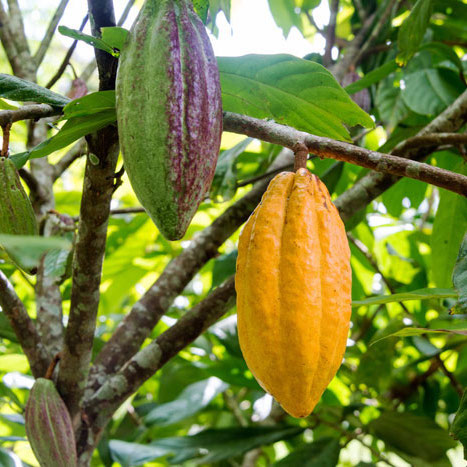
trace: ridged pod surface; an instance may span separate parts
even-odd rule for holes
[[[44,378],[39,378],[35,382],[31,390],[25,410],[25,427],[27,436],[36,457],[42,467],[77,467],[77,458],[75,440],[71,418],[67,409],[52,381]]]
[[[14,164],[9,158],[0,157],[0,234],[13,235],[37,235],[38,231],[38,227],[32,205],[21,183],[18,173]],[[11,260],[20,268],[31,274],[35,270],[24,266],[15,251],[0,243],[0,247],[4,248]]]
[[[9,158],[0,157],[0,233],[12,235],[37,235],[37,223],[31,203],[21,183],[18,173],[14,164]]]
[[[222,107],[219,75],[216,60],[204,26],[193,9],[191,0],[147,0],[144,5],[121,53],[116,84],[118,129],[125,169],[137,197],[164,236],[172,241],[182,237],[212,181],[218,156],[222,129]]]
[[[283,172],[272,180],[260,203],[246,223],[239,240],[236,278],[238,331],[241,349],[248,366],[260,385],[276,399],[288,413],[295,417],[304,417],[310,414],[340,366],[346,346],[351,312],[351,281],[350,252],[344,226],[324,184],[305,169],[300,169],[295,173]]]

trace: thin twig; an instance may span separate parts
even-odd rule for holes
[[[354,58],[354,62],[355,64],[359,62],[361,58],[366,52],[375,40],[379,37],[382,30],[387,24],[393,9],[397,9],[397,7],[401,0],[388,0],[386,7],[381,16],[372,30],[369,37],[362,46]]]
[[[51,20],[43,38],[40,44],[38,49],[33,57],[36,66],[38,69],[43,60],[47,51],[49,48],[55,32],[57,26],[59,22],[63,15],[69,0],[61,0]]]
[[[457,379],[453,373],[448,370],[443,360],[442,360],[440,355],[437,355],[436,358],[439,361],[440,367],[443,372],[448,378],[452,387],[453,387],[460,397],[462,397],[464,391],[463,386]]]
[[[7,124],[1,126],[3,135],[2,144],[1,157],[8,157],[9,151],[9,143],[10,135],[11,123],[7,123]]]
[[[326,67],[330,66],[332,62],[332,48],[334,47],[335,39],[335,35],[337,15],[339,7],[339,0],[332,0],[330,7],[330,18],[329,23],[327,27],[326,34],[326,41],[325,50],[323,58],[323,65]]]
[[[50,88],[60,79],[69,63],[71,58],[78,43],[78,40],[75,39],[70,47],[67,52],[62,62],[54,75],[47,84],[45,88]],[[82,21],[80,26],[79,31],[83,30],[88,20],[88,14],[86,14]]]
[[[85,68],[80,77],[82,80],[87,81],[90,77],[94,71],[96,67],[97,66],[96,61],[91,61]],[[130,11],[132,7],[135,2],[135,0],[129,0],[126,5],[122,14],[117,24],[118,26],[122,26],[126,20]]]

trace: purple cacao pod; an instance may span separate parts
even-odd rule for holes
[[[46,467],[77,467],[77,459],[75,439],[71,418],[66,406],[51,380],[43,378],[38,378],[32,388],[25,409],[25,427],[27,436],[35,455],[41,466]]]
[[[181,239],[212,181],[218,156],[222,129],[222,108],[219,75],[216,60],[205,27],[193,9],[191,0],[146,0],[121,52],[116,85],[118,130],[124,165],[135,194],[163,235],[170,240]]]

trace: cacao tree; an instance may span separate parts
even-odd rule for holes
[[[45,2],[0,0],[0,123],[3,133],[0,162],[0,464],[68,466],[156,465],[309,466],[435,466],[462,465],[467,439],[467,258],[467,89],[467,4],[460,0],[275,0],[265,2],[166,0],[129,1]],[[250,55],[213,57],[212,48],[241,11],[245,22],[261,3],[284,39],[309,46],[307,54],[260,54],[252,41]],[[300,199],[284,219],[266,201],[253,213],[274,176],[295,170],[318,186],[321,178],[324,204],[333,214],[311,212],[315,202]],[[325,315],[349,289],[347,240],[352,271],[350,324]],[[240,345],[238,336],[235,275],[241,228],[248,219],[238,265]],[[323,310],[318,336],[313,334],[308,308]],[[241,254],[255,258],[256,270],[246,268]],[[311,260],[318,275],[301,274]],[[313,378],[299,367],[313,361]],[[294,196],[285,190],[281,199],[290,203]],[[280,262],[272,260],[282,240]],[[290,415],[261,386],[275,394]],[[281,302],[281,313],[275,314],[275,302]]]

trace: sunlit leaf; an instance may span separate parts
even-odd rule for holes
[[[328,71],[317,63],[301,59],[289,55],[281,54],[279,55],[248,55],[241,57],[223,57],[217,58],[222,82],[223,110],[245,114],[258,118],[269,118],[292,127],[318,135],[349,141],[349,134],[344,125],[351,126],[360,125],[373,128],[374,123],[370,116],[356,105]]]

